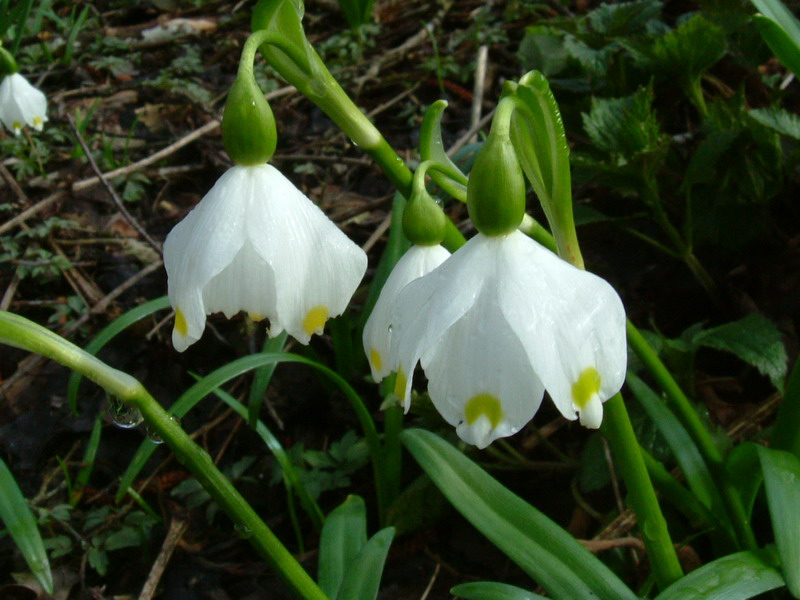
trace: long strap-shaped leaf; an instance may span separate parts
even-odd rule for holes
[[[764,550],[739,552],[718,559],[690,573],[658,595],[655,600],[746,600],[767,591],[783,586],[784,581],[779,572],[771,563],[775,562],[773,553]]]
[[[634,600],[638,597],[616,575],[557,524],[510,491],[450,444],[433,433],[410,428],[401,434],[401,439],[413,456],[456,509],[494,544],[531,576],[555,598],[565,600]]]
[[[0,520],[5,526],[28,564],[31,571],[42,586],[48,593],[53,594],[53,580],[47,555],[35,520],[26,501],[13,476],[4,461],[0,458]]]

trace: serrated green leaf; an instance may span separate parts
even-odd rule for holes
[[[665,73],[679,76],[687,83],[696,80],[709,68],[723,57],[727,49],[727,41],[725,32],[698,13],[667,34],[655,40],[650,53],[652,66]]]
[[[630,2],[610,3],[603,3],[586,15],[586,21],[593,32],[609,37],[642,33],[648,22],[659,17],[663,3],[659,0],[635,0]]]
[[[764,550],[757,550],[731,554],[711,562],[690,573],[658,595],[655,600],[746,600],[765,592],[783,586],[784,581],[780,573],[774,566],[775,558],[772,553]]]
[[[37,524],[25,498],[5,462],[0,457],[0,520],[7,529],[36,579],[48,593],[53,594],[53,581],[49,561]]]
[[[547,600],[544,596],[507,584],[494,582],[473,582],[456,586],[451,589],[451,593],[459,597],[468,600]]]
[[[791,453],[758,446],[758,453],[762,468],[767,499],[776,543],[781,560],[782,572],[790,593],[796,598],[800,598],[800,519],[797,514],[800,507],[800,459]]]
[[[103,546],[106,551],[111,551],[124,548],[141,546],[142,538],[138,531],[130,527],[123,527],[123,528],[110,534],[105,540]]]
[[[335,509],[326,517],[321,534],[318,567],[318,581],[321,588],[331,599],[336,598],[346,573],[351,567],[353,562],[367,542],[366,508],[362,499],[358,496],[350,495],[340,506]]]
[[[800,23],[780,0],[752,0],[753,4],[763,14],[754,16],[754,21],[760,33],[778,59],[798,76],[800,77]]]
[[[526,70],[538,70],[548,77],[559,74],[566,68],[570,54],[565,45],[565,36],[563,32],[555,28],[539,25],[527,27],[517,54],[521,66]]]
[[[786,111],[778,107],[775,106],[767,108],[749,110],[748,115],[762,125],[771,129],[781,134],[795,139],[800,141],[800,116]]]
[[[429,476],[458,511],[495,545],[546,589],[555,598],[562,600],[633,600],[638,597],[610,570],[582,546],[565,530],[503,486],[449,443],[432,433],[417,429],[407,429],[401,435],[402,442]]]
[[[783,389],[783,383],[787,367],[787,356],[781,334],[771,320],[761,315],[752,314],[740,320],[698,333],[695,341],[700,345],[735,354],[740,359],[757,368],[759,372],[769,377],[773,385],[779,390]]]
[[[611,156],[612,161],[622,165],[633,161],[637,156],[659,151],[666,142],[656,115],[652,108],[653,90],[649,86],[640,88],[630,96],[618,98],[606,98],[592,97],[590,113],[582,113],[584,129],[597,147]]]
[[[730,130],[714,130],[702,141],[693,154],[686,171],[682,185],[685,190],[695,184],[713,181],[719,174],[717,167],[718,163],[728,151],[739,136],[739,132]]]
[[[388,527],[380,531],[372,537],[348,565],[338,593],[335,600],[373,600],[377,597],[385,563],[394,535],[394,528]]]
[[[93,546],[88,551],[88,560],[90,565],[99,575],[104,576],[107,570],[109,561],[108,556],[106,552]]]

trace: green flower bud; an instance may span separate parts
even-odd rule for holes
[[[19,71],[17,63],[12,55],[0,45],[0,74],[5,75],[11,75]]]
[[[498,236],[510,233],[518,228],[525,213],[526,188],[523,173],[506,128],[502,130],[493,126],[489,136],[478,155],[470,174],[467,189],[467,206],[470,217],[477,230],[487,236]]]
[[[223,145],[235,164],[242,166],[251,166],[266,163],[273,156],[277,142],[277,137],[275,120],[270,107],[250,70],[244,72],[240,71],[229,92],[223,115],[222,124]]]
[[[404,234],[409,241],[416,245],[431,246],[440,244],[445,236],[447,218],[442,209],[423,187],[421,190],[415,189],[404,210],[402,222]]]

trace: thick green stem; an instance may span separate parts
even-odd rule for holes
[[[601,430],[607,438],[626,485],[630,504],[636,515],[640,530],[658,585],[664,589],[682,577],[683,573],[664,518],[659,505],[625,406],[620,393],[605,402],[605,417]]]
[[[722,456],[689,399],[683,392],[671,374],[635,326],[628,320],[627,331],[629,344],[669,399],[673,408],[700,451],[706,463],[718,489],[730,521],[735,531],[740,547],[744,549],[757,549],[756,541],[740,497],[726,473]]]
[[[178,459],[199,481],[263,558],[273,565],[298,597],[308,600],[329,600],[324,593],[222,473],[217,469],[207,452],[193,442],[176,421],[160,405],[135,378],[108,365],[52,332],[20,316],[0,310],[0,342],[43,355],[79,372],[100,385],[111,395],[137,408],[149,426],[175,453]]]

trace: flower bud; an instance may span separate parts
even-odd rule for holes
[[[440,244],[445,236],[447,218],[442,209],[428,193],[425,188],[415,189],[404,210],[402,222],[404,234],[409,241],[416,245],[427,246],[434,246]]]
[[[229,92],[223,115],[222,126],[223,143],[226,151],[237,166],[252,166],[266,163],[273,156],[277,143],[276,124],[270,107],[251,72],[240,72]]]
[[[470,174],[467,189],[467,206],[470,217],[478,232],[488,236],[498,236],[510,233],[517,229],[523,219],[525,208],[525,182],[522,170],[509,137],[507,129],[499,131],[494,126],[478,155]]]
[[[0,75],[11,75],[19,71],[19,69],[15,59],[7,50],[0,45]]]

